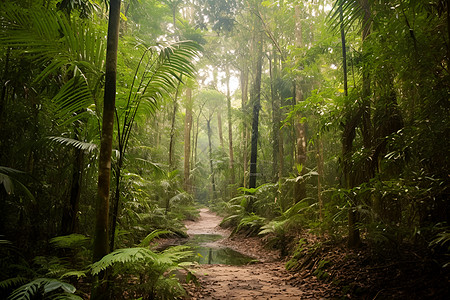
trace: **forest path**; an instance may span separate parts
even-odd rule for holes
[[[319,299],[318,294],[310,290],[305,291],[287,284],[291,276],[284,268],[282,261],[260,262],[255,264],[235,266],[218,264],[214,265],[198,265],[193,270],[199,281],[201,287],[187,286],[188,295],[188,299],[281,299]],[[208,209],[200,209],[200,219],[194,222],[192,221],[186,223],[187,231],[189,235],[198,234],[222,234],[225,238],[217,243],[223,244],[223,245],[246,254],[251,254],[253,248],[253,256],[260,260],[268,257],[273,259],[273,254],[259,246],[255,246],[255,240],[249,239],[238,241],[233,241],[229,239],[230,232],[219,227],[222,218],[209,211]]]

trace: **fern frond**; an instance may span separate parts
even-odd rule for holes
[[[84,271],[70,271],[65,273],[60,276],[61,280],[63,278],[69,277],[76,276],[77,279],[79,279],[83,277],[86,277],[86,272]]]
[[[42,296],[43,295],[48,294],[59,289],[69,294],[73,294],[77,289],[72,285],[55,279],[45,278],[39,278],[28,283],[23,285],[12,292],[12,293],[8,298],[8,300],[14,300],[25,299],[30,300],[35,298],[40,292]]]
[[[242,218],[238,225],[236,229],[237,232],[246,227],[250,228],[252,231],[257,230],[263,226],[265,222],[265,218],[262,217],[255,214],[251,214]]]
[[[273,220],[267,224],[261,227],[262,230],[258,233],[259,235],[276,234],[283,232],[284,227],[285,225],[289,220],[289,219],[279,221]]]
[[[99,261],[91,265],[91,274],[96,275],[102,271],[118,263],[127,264],[131,265],[139,261],[143,262],[148,261],[153,261],[157,259],[157,254],[150,250],[145,248],[139,247],[129,248],[118,249],[111,253],[105,256]]]
[[[90,238],[85,236],[81,234],[69,234],[71,235],[61,236],[55,237],[50,240],[50,243],[59,248],[77,248],[83,245],[86,245],[90,240]]]
[[[19,276],[17,277],[11,278],[5,279],[7,280],[0,281],[0,289],[5,290],[6,290],[24,283],[28,280],[27,279],[23,277]]]
[[[84,299],[79,296],[74,294],[66,293],[63,293],[59,294],[53,295],[48,299],[55,300],[82,300]]]

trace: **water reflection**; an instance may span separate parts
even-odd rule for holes
[[[192,249],[195,254],[194,260],[200,264],[217,264],[238,265],[242,265],[254,261],[254,259],[241,253],[229,248],[224,248],[219,245],[214,243],[224,237],[220,235],[205,234],[200,235],[193,235],[186,244],[192,247]]]

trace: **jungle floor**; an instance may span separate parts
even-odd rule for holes
[[[278,251],[265,248],[260,238],[235,235],[231,236],[229,231],[218,226],[222,219],[207,209],[201,209],[199,220],[186,222],[188,235],[203,234],[219,234],[225,237],[216,243],[255,258],[259,262],[236,266],[217,264],[196,265],[192,270],[198,279],[198,283],[185,284],[187,295],[186,299],[341,299],[449,299],[450,293],[449,272],[433,260],[424,256],[412,249],[397,249],[395,253],[385,251],[385,255],[375,254],[367,247],[352,251],[348,250],[343,243],[335,242],[319,241],[312,235],[305,236],[306,241],[304,255],[298,259],[300,267],[293,271],[286,271],[285,267],[286,259],[281,258]]]

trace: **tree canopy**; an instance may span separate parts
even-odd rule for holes
[[[1,2],[0,11],[0,295],[14,300],[40,293],[44,296],[86,297],[91,291],[83,277],[111,278],[102,297],[127,297],[119,273],[132,281],[135,274],[143,277],[129,297],[183,297],[183,288],[167,271],[181,267],[191,253],[184,246],[162,252],[148,246],[151,240],[169,236],[186,237],[182,222],[196,217],[198,206],[208,206],[225,217],[223,225],[231,227],[236,234],[260,236],[290,259],[287,268],[295,269],[300,264],[297,255],[306,232],[326,241],[343,241],[352,250],[365,245],[374,251],[411,247],[433,258],[446,273],[449,267],[450,231],[449,173],[450,167],[450,71],[449,1],[293,0],[199,0],[195,1],[161,0],[28,0]]]

